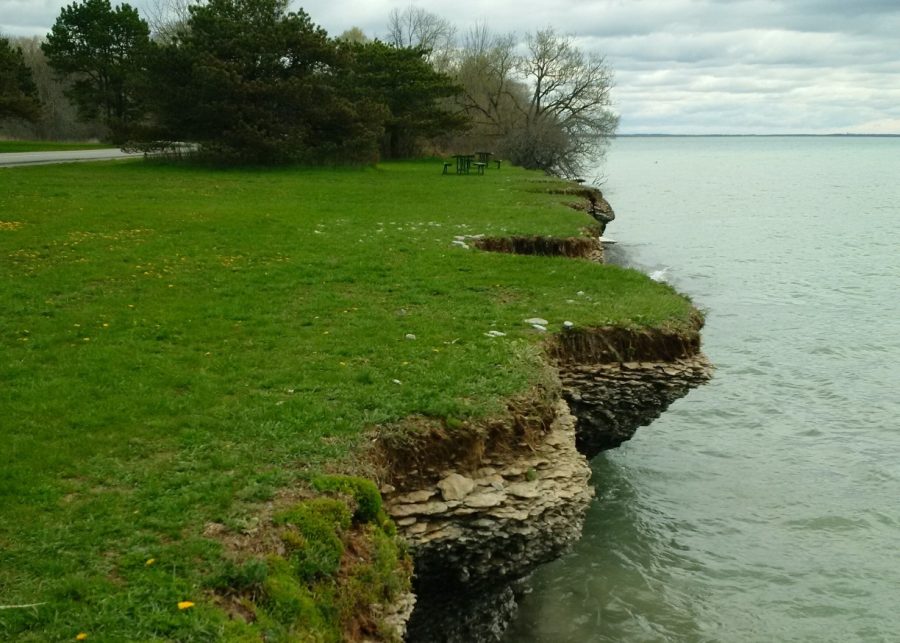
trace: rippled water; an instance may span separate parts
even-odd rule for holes
[[[714,382],[676,403],[663,417],[620,448],[597,457],[592,464],[598,497],[589,515],[583,539],[569,555],[539,571],[507,641],[900,641],[900,182],[900,139],[787,138],[661,138],[616,140],[608,158],[604,191],[619,216],[607,233],[620,241],[614,258],[649,272],[665,269],[668,280],[708,313],[703,347],[718,368]]]

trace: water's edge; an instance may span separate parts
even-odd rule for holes
[[[631,438],[638,427],[651,423],[674,401],[710,379],[712,367],[700,349],[701,316],[698,312],[692,328],[679,332],[661,329],[636,331],[610,327],[564,330],[547,346],[547,382],[509,405],[507,417],[484,427],[458,427],[453,437],[457,447],[447,451],[447,435],[438,429],[424,432],[417,445],[384,443],[382,459],[397,465],[382,490],[387,509],[409,547],[415,564],[413,586],[417,601],[406,629],[406,641],[499,641],[515,614],[523,581],[539,566],[559,557],[581,537],[587,509],[594,494],[588,459]],[[571,247],[548,240],[528,247]]]

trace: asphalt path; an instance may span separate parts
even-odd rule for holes
[[[21,152],[13,153],[0,153],[0,167],[10,167],[32,165],[94,161],[142,157],[144,153],[125,153],[118,149],[100,149],[68,151]]]

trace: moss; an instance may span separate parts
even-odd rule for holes
[[[264,631],[266,640],[339,640],[339,632],[332,619],[328,619],[322,612],[322,603],[307,584],[300,581],[293,573],[289,562],[278,556],[271,556],[269,562],[269,574],[263,586],[264,596],[261,602],[264,611],[260,614],[259,624]]]
[[[264,560],[254,559],[241,564],[229,563],[214,586],[229,597],[233,604],[240,604],[246,621],[229,631],[227,640],[255,640],[336,642],[346,640],[388,640],[392,636],[378,618],[374,605],[388,604],[409,587],[412,567],[409,557],[396,536],[396,528],[385,515],[377,488],[367,479],[338,476],[322,476],[314,484],[320,491],[341,494],[334,497],[318,497],[297,503],[275,515],[273,521],[283,548],[283,555],[272,554]]]
[[[296,574],[302,579],[312,581],[318,578],[336,574],[339,569],[344,550],[341,535],[351,524],[350,509],[341,500],[328,498],[317,498],[302,502],[276,516],[276,522],[287,526],[280,535]]]
[[[345,494],[353,498],[356,505],[353,517],[357,523],[374,523],[381,524],[385,522],[385,516],[382,505],[382,499],[377,487],[372,481],[362,478],[350,476],[319,476],[313,482],[313,487],[322,492],[336,492]]]

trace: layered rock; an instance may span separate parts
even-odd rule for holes
[[[498,640],[515,611],[515,585],[537,566],[555,558],[579,538],[593,488],[587,483],[591,472],[585,459],[575,448],[574,419],[564,401],[558,401],[555,421],[537,444],[521,444],[517,450],[487,454],[477,470],[467,472],[447,471],[436,484],[387,495],[387,508],[408,543],[415,562],[414,587],[418,603],[408,627],[407,641],[485,641]]]
[[[704,355],[699,354],[669,361],[640,362],[574,363],[560,365],[560,376],[563,386],[564,396],[577,419],[576,438],[578,450],[589,458],[604,450],[611,449],[632,438],[638,427],[650,424],[673,402],[710,379],[712,367]]]
[[[698,314],[691,329],[677,331],[662,329],[635,330],[611,327],[587,329],[567,329],[557,337],[551,349],[563,387],[563,394],[577,420],[576,427],[578,450],[590,459],[603,450],[613,448],[630,439],[638,428],[653,421],[675,401],[711,378],[713,367],[700,350],[700,332],[703,322]]]

